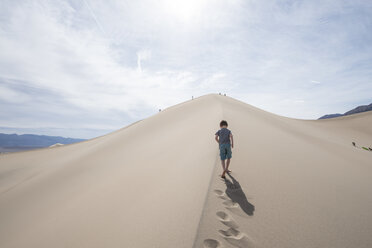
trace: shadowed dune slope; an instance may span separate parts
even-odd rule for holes
[[[59,147],[0,155],[0,247],[219,247],[371,247],[372,213],[372,190],[371,179],[372,153],[351,146],[352,140],[362,146],[371,146],[372,134],[372,113],[363,113],[331,120],[308,121],[286,118],[269,113],[228,97],[211,94],[176,105],[137,123],[104,136],[78,143]],[[226,182],[219,179],[218,147],[214,140],[214,134],[221,119],[226,119],[234,135],[236,147],[233,151],[232,176]]]

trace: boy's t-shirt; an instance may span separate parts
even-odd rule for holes
[[[217,131],[215,135],[218,135],[219,137],[219,144],[230,144],[230,137],[231,131],[229,129],[225,128],[221,128],[221,129]]]

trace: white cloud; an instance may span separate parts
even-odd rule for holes
[[[275,113],[298,118],[316,118],[326,113],[341,112],[371,99],[372,54],[371,5],[361,1],[354,2],[352,6],[343,1],[296,1],[284,2],[221,0],[195,1],[163,1],[143,0],[139,1],[101,0],[67,1],[3,1],[0,11],[0,109],[12,109],[13,115],[0,111],[0,126],[19,126],[24,108],[17,103],[21,102],[39,111],[41,116],[23,118],[22,123],[39,127],[43,121],[50,127],[62,127],[67,121],[70,128],[91,126],[115,129],[153,113],[159,108],[164,108],[198,95],[214,92],[222,92]],[[39,89],[44,91],[24,91],[16,82],[22,81],[25,89]],[[61,114],[53,119],[45,119],[53,112]],[[77,113],[86,117],[80,120]]]
[[[17,103],[24,103],[31,100],[29,96],[23,93],[9,88],[3,85],[0,85],[0,99],[2,99],[2,100],[12,104]]]
[[[149,60],[151,57],[151,51],[146,49],[143,49],[137,52],[137,67],[138,71],[142,72],[142,68],[141,63],[143,61]]]

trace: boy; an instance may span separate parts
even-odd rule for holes
[[[219,143],[220,155],[223,171],[222,175],[220,176],[225,179],[225,174],[226,172],[230,172],[228,169],[232,155],[231,148],[233,148],[234,147],[233,142],[233,136],[230,130],[228,128],[227,130],[228,123],[224,120],[223,119],[220,123],[220,127],[221,129],[216,132],[215,136],[215,140]],[[225,160],[227,159],[226,164],[226,168],[225,165]]]

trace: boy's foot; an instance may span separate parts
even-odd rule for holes
[[[225,179],[226,178],[225,175],[221,175],[221,178]]]

